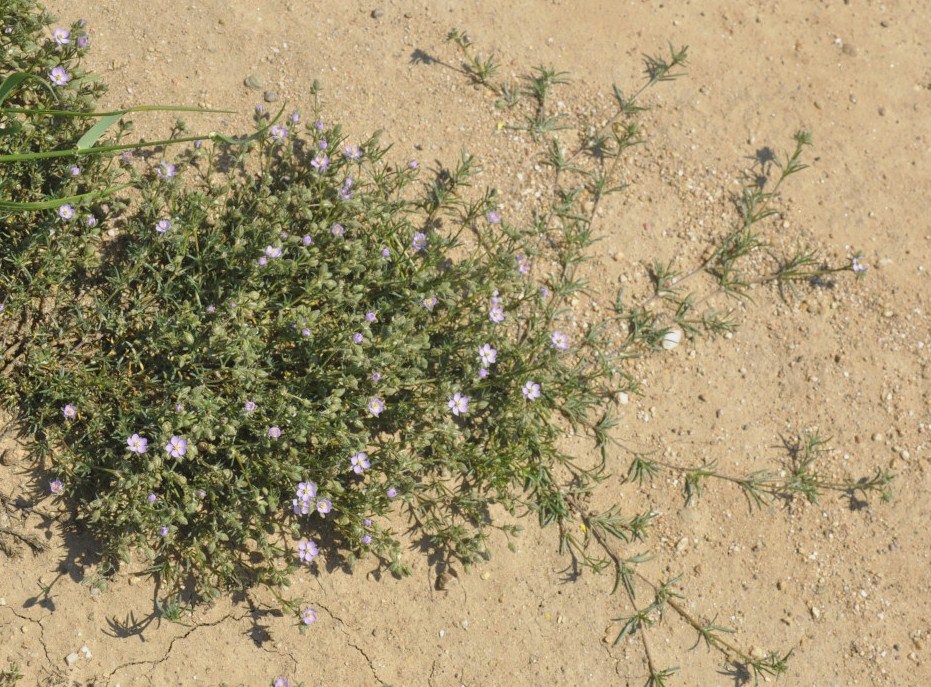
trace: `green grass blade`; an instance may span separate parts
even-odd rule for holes
[[[33,211],[47,209],[54,209],[66,204],[79,203],[115,193],[131,186],[131,184],[124,184],[106,189],[76,195],[62,198],[26,203],[21,203],[10,201],[0,200],[0,210],[17,211]]]
[[[35,80],[47,89],[51,93],[53,97],[57,99],[57,95],[51,87],[40,78],[35,75],[23,72],[16,72],[5,78],[2,84],[0,84],[0,104],[2,104],[10,94],[24,82],[28,80]]]
[[[99,154],[148,147],[173,144],[216,137],[216,134],[202,136],[196,136],[147,142],[139,142],[126,144],[99,146],[83,149],[75,148],[63,150],[41,151],[37,152],[0,155],[0,163],[74,156]]]
[[[237,145],[245,144],[263,137],[266,133],[278,120],[284,112],[285,106],[283,106],[276,115],[266,125],[250,135],[242,138],[233,138],[214,132],[204,135],[199,135],[141,143],[100,146],[88,148],[75,148],[64,150],[42,151],[37,152],[0,155],[0,163],[74,156],[107,153],[134,149],[142,147],[148,147],[161,146],[206,139]]]
[[[79,150],[92,148],[99,139],[109,127],[121,119],[124,113],[115,113],[104,117],[84,133],[78,141],[76,145]]]
[[[190,112],[211,114],[215,113],[233,114],[237,111],[210,109],[180,106],[149,105],[151,106],[137,106],[113,111],[91,112],[41,108],[0,108],[0,113],[9,114],[34,114],[79,117],[101,117],[136,112],[159,111]]]
[[[18,87],[21,83],[30,77],[31,75],[21,72],[17,72],[7,77],[0,86],[0,104],[4,101],[14,89]]]

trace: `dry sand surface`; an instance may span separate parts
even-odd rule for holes
[[[576,80],[555,94],[565,112],[603,120],[611,110],[611,83],[629,90],[641,83],[640,54],[665,50],[667,41],[690,46],[689,76],[651,91],[644,128],[648,144],[628,156],[621,173],[631,188],[603,204],[598,226],[604,237],[588,276],[606,299],[621,285],[641,294],[649,285],[646,267],[656,258],[694,266],[711,236],[725,232],[734,216],[728,196],[758,150],[789,148],[794,130],[808,127],[815,137],[810,169],[791,179],[767,234],[774,244],[808,243],[840,262],[860,249],[870,269],[865,279],[784,295],[769,287],[754,290],[754,302],[736,306],[741,326],[734,336],[688,340],[672,352],[630,365],[645,394],[622,406],[617,438],[636,450],[657,450],[682,465],[714,460],[729,474],[780,466],[787,458],[781,440],[813,427],[834,440],[820,467],[834,478],[858,478],[889,467],[896,473],[892,503],[828,494],[816,506],[797,499],[752,512],[740,491],[725,483],[708,484],[699,502],[685,508],[680,474],[668,473],[642,488],[620,485],[631,455],[618,448],[596,502],[651,507],[660,514],[648,545],[655,554],[648,575],[682,574],[681,591],[694,614],[736,629],[735,641],[751,650],[794,649],[785,686],[931,685],[931,334],[928,315],[931,244],[931,9],[924,0],[647,1],[631,0],[380,0],[381,4],[351,0],[53,0],[47,4],[66,23],[86,17],[92,41],[89,66],[112,86],[105,104],[199,104],[238,110],[238,117],[188,118],[195,130],[243,131],[264,90],[308,113],[308,87],[315,77],[323,84],[326,115],[357,136],[382,128],[396,159],[451,163],[465,144],[486,169],[481,181],[501,188],[509,214],[525,213],[547,182],[528,160],[535,149],[525,136],[502,128],[492,99],[442,63],[459,63],[443,36],[454,26],[470,31],[481,50],[495,49],[507,74],[545,63],[569,71]],[[117,576],[101,591],[81,582],[93,572],[94,541],[71,526],[0,511],[0,525],[36,534],[50,546],[43,554],[0,558],[0,668],[16,659],[28,685],[268,685],[279,675],[309,685],[644,685],[647,672],[639,639],[613,644],[617,618],[629,612],[604,575],[569,579],[568,560],[557,553],[557,533],[529,522],[513,554],[498,540],[494,559],[436,591],[432,570],[411,551],[416,574],[400,581],[373,571],[375,563],[297,576],[294,592],[314,601],[321,619],[302,636],[263,594],[199,608],[185,626],[150,619],[155,592],[148,577]],[[658,664],[682,667],[673,685],[742,685],[747,681],[675,617],[649,631]],[[2,494],[29,494],[34,476],[16,448],[0,464]],[[168,120],[138,117],[141,132],[164,131]],[[265,84],[258,92],[243,85],[251,74]]]

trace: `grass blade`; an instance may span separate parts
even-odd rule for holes
[[[5,78],[2,84],[0,84],[0,104],[2,104],[9,95],[24,82],[28,80],[35,80],[45,87],[57,100],[57,95],[51,87],[38,77],[32,74],[21,72],[16,72]]]
[[[109,127],[121,119],[124,113],[115,113],[104,117],[85,132],[78,141],[76,145],[78,150],[91,149],[94,145]]]
[[[22,203],[10,201],[0,200],[0,210],[19,211],[31,211],[47,209],[54,209],[66,204],[79,203],[86,200],[90,200],[115,193],[131,186],[131,184],[124,184],[106,189],[55,199],[50,199],[43,201],[39,201],[28,203]]]
[[[177,106],[149,105],[145,106],[136,106],[114,111],[88,112],[42,108],[0,108],[0,113],[35,114],[80,117],[99,117],[136,112],[159,111],[190,112],[210,114],[214,113],[235,114],[237,111],[199,108],[195,107]]]

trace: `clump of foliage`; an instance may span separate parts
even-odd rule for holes
[[[401,505],[425,546],[443,566],[487,559],[489,529],[515,535],[519,526],[491,517],[492,506],[560,527],[564,547],[594,571],[613,569],[635,612],[619,621],[620,638],[641,632],[669,606],[710,643],[762,675],[784,671],[786,655],[752,658],[721,639],[722,628],[699,622],[678,603],[673,580],[651,581],[635,570],[646,558],[624,547],[646,539],[652,513],[589,512],[586,496],[604,476],[613,427],[612,399],[637,390],[624,361],[678,343],[683,334],[719,333],[734,325],[683,290],[683,281],[700,272],[713,276],[719,293],[739,298],[749,283],[740,262],[765,244],[755,227],[770,214],[774,191],[750,185],[741,200],[743,223],[712,249],[703,264],[685,275],[657,267],[656,293],[644,303],[627,305],[618,297],[613,315],[572,337],[563,325],[571,298],[587,289],[577,272],[593,242],[595,209],[609,195],[622,153],[641,141],[636,121],[644,88],[675,77],[687,58],[684,49],[646,61],[646,86],[629,98],[616,88],[617,114],[600,130],[583,132],[581,147],[569,151],[557,133],[565,126],[549,110],[547,94],[566,79],[556,70],[539,67],[518,87],[494,82],[494,62],[474,56],[464,33],[449,34],[467,57],[461,71],[500,96],[501,105],[524,115],[518,127],[540,142],[555,179],[551,203],[525,227],[503,214],[495,192],[470,189],[477,162],[465,152],[452,168],[423,170],[416,161],[391,161],[377,139],[351,141],[320,110],[315,84],[312,116],[256,113],[254,132],[242,139],[190,134],[182,121],[158,146],[126,144],[128,110],[100,114],[93,105],[103,89],[81,72],[80,24],[42,38],[51,19],[19,0],[8,51],[0,55],[3,131],[18,133],[0,137],[0,328],[5,338],[0,389],[34,438],[34,452],[52,471],[51,490],[72,502],[102,544],[103,571],[141,551],[168,591],[162,615],[181,618],[180,591],[191,581],[201,598],[262,583],[279,594],[296,567],[324,557],[375,555],[397,575],[407,571],[389,516]],[[887,475],[852,484],[827,482],[813,472],[819,439],[808,446],[790,478],[721,476],[712,466],[673,466],[636,455],[629,478],[647,479],[662,468],[684,472],[691,498],[709,476],[735,481],[759,504],[771,496],[884,487]],[[809,251],[756,281],[798,282],[852,267],[827,267]],[[570,429],[588,432],[597,448],[593,461],[576,461],[557,442]],[[808,136],[799,133],[778,182],[799,170]],[[279,596],[305,626],[315,620],[313,607]],[[651,683],[662,684],[672,672],[655,666],[644,636]],[[646,584],[654,601],[640,608],[635,591]]]
[[[571,284],[565,279],[541,286],[525,276],[517,263],[526,233],[498,214],[491,191],[469,202],[461,195],[476,167],[465,152],[454,168],[438,170],[424,183],[416,161],[388,164],[376,139],[352,143],[316,110],[306,124],[296,115],[274,125],[263,113],[256,117],[258,135],[250,144],[193,146],[177,159],[154,159],[142,165],[102,154],[119,141],[102,141],[78,178],[91,189],[120,167],[139,197],[85,231],[86,206],[76,202],[30,216],[46,243],[57,247],[41,286],[25,268],[3,272],[8,293],[6,317],[30,317],[29,340],[10,365],[7,386],[37,438],[36,451],[54,465],[54,491],[73,497],[101,540],[106,562],[144,550],[163,581],[183,585],[189,575],[207,597],[232,584],[283,585],[301,557],[309,562],[324,537],[330,550],[381,555],[395,572],[404,572],[396,538],[381,519],[395,500],[408,504],[427,543],[444,559],[472,562],[485,557],[489,503],[538,511],[543,522],[558,520],[568,510],[555,471],[572,463],[555,447],[562,430],[557,418],[584,425],[614,390],[616,371],[595,333],[570,345],[553,324]],[[71,146],[80,135],[82,117],[68,117],[72,130],[55,131],[38,111],[36,128],[56,132],[58,140],[7,139],[16,154]],[[12,99],[48,98],[75,88],[72,83],[13,91]],[[568,233],[560,249],[566,263],[576,258],[585,241]],[[76,75],[72,52],[59,51],[59,66]],[[57,159],[48,174],[70,178],[69,164]],[[474,238],[468,253],[456,254],[463,231]],[[40,187],[35,193],[75,195],[72,188]],[[104,220],[118,230],[113,238],[95,231]],[[79,257],[61,236],[80,236]],[[16,233],[20,214],[5,218],[6,231]],[[45,303],[34,299],[47,286]]]

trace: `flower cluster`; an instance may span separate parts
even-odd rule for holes
[[[332,511],[332,502],[329,498],[318,497],[317,485],[313,482],[308,481],[299,483],[296,489],[296,498],[292,500],[292,507],[294,515],[308,515],[312,510],[316,510],[321,516],[324,516]]]
[[[490,302],[491,307],[488,311],[488,318],[497,325],[504,321],[504,307],[501,303],[501,299],[497,290],[491,296]]]

